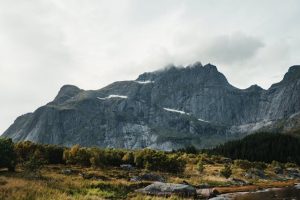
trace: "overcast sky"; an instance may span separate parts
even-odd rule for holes
[[[234,86],[241,88],[246,88],[253,84],[257,84],[267,89],[272,83],[280,81],[290,65],[300,64],[300,0],[244,0],[105,0],[0,0],[0,133],[7,129],[17,116],[34,110],[38,107],[45,104],[53,99],[62,85],[67,84],[73,84],[84,89],[98,89],[114,81],[135,79],[142,72],[156,70],[168,64],[185,65],[198,61],[215,64]]]

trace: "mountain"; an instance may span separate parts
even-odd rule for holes
[[[245,89],[239,89],[231,85],[223,74],[218,71],[216,66],[209,64],[203,66],[198,62],[186,67],[179,67],[171,66],[162,70],[141,74],[135,81],[122,81],[113,83],[99,90],[83,90],[71,85],[63,86],[53,101],[31,113],[18,117],[12,125],[4,132],[3,136],[11,138],[15,141],[30,140],[34,142],[56,144],[68,146],[75,144],[86,146],[92,146],[126,148],[132,149],[149,147],[157,149],[168,150],[182,148],[189,145],[193,145],[199,148],[209,148],[226,141],[243,137],[257,131],[294,132],[300,129],[300,66],[291,66],[281,82],[272,85],[267,91],[255,85]]]

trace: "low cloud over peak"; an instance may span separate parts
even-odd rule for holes
[[[226,64],[232,64],[246,61],[254,56],[264,45],[261,39],[257,38],[258,37],[249,36],[243,33],[234,33],[230,35],[221,35],[214,38],[211,42],[206,48],[203,53],[207,56],[205,57],[214,59],[216,62]]]

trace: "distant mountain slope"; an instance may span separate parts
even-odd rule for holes
[[[267,91],[255,85],[243,90],[236,88],[229,83],[224,75],[217,70],[216,66],[209,64],[203,66],[199,63],[182,68],[173,66],[162,70],[140,75],[137,80],[116,82],[98,90],[83,90],[71,85],[63,86],[53,101],[31,113],[18,117],[12,125],[5,132],[3,136],[10,137],[15,141],[30,140],[35,142],[67,145],[80,144],[86,146],[92,146],[126,148],[142,148],[147,147],[166,150],[181,148],[188,145],[193,145],[199,148],[205,148],[214,146],[222,142],[241,137],[258,130],[287,132],[300,128],[300,66],[291,66],[281,82],[274,84]]]

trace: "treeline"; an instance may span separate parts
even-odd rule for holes
[[[12,171],[13,171],[17,164],[23,165],[27,163],[32,164],[38,163],[49,164],[55,164],[78,165],[86,167],[103,167],[114,166],[118,167],[123,164],[129,164],[138,168],[176,173],[183,172],[186,162],[180,156],[180,154],[157,151],[149,149],[138,150],[134,151],[118,149],[109,149],[91,148],[81,147],[77,144],[70,148],[62,147],[54,145],[47,145],[37,144],[27,141],[14,144],[11,139],[0,138],[0,167],[5,167]]]
[[[235,159],[245,159],[251,161],[255,161],[272,162],[273,160],[285,163],[290,162],[300,164],[300,141],[298,138],[288,135],[279,134],[271,133],[258,133],[247,136],[241,140],[231,141],[226,143],[218,146],[211,150],[207,151],[212,154],[217,154]]]

